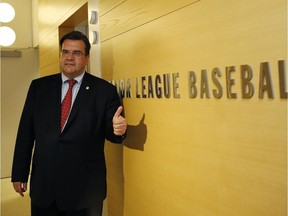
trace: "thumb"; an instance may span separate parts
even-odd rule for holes
[[[123,110],[123,107],[121,106],[120,105],[114,115],[114,117],[119,117],[121,114]]]

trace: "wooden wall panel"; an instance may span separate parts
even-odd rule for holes
[[[52,32],[44,39],[41,41],[39,51],[40,49],[40,72],[41,76],[44,76],[49,75],[55,73],[59,73],[59,37],[58,28]]]
[[[113,9],[126,1],[128,0],[102,0],[101,3],[101,5],[99,5],[99,10],[100,16],[102,16],[109,12],[109,11],[113,10]]]
[[[135,13],[125,13],[134,9],[138,14],[149,13],[145,7],[135,6],[134,2],[128,1],[106,14],[114,13],[115,20],[132,22],[126,25],[111,25],[110,21],[101,17],[102,50],[102,75],[109,80],[130,80],[132,97],[124,99],[125,113],[130,129],[123,147],[107,144],[108,184],[108,198],[109,215],[128,216],[164,215],[235,216],[268,216],[272,215],[287,216],[287,99],[281,99],[279,90],[278,61],[283,59],[287,69],[287,2],[283,0],[269,1],[243,1],[207,0],[176,9],[165,16],[159,11],[159,16],[148,23],[144,17],[140,22],[134,17]],[[157,75],[169,74],[178,73],[178,92],[181,98],[142,98],[141,78],[144,78],[145,91],[147,95],[149,76],[154,80]],[[240,65],[249,65],[253,72],[252,82],[255,89],[253,97],[249,99],[243,99],[241,95]],[[263,99],[259,98],[261,62],[269,62],[274,98],[269,99],[266,92]],[[223,76],[219,77],[224,93],[220,99],[213,97],[212,91],[216,89],[211,77],[213,68],[219,68]],[[230,66],[235,66],[235,71],[232,76],[235,81],[232,90],[238,97],[233,99],[227,97],[225,70]],[[198,93],[196,98],[189,98],[188,75],[193,70],[198,78],[196,84]],[[207,70],[210,97],[200,98],[201,80],[201,72]],[[151,2],[149,8],[156,8],[159,2],[155,1],[155,5]],[[138,89],[140,93],[140,98],[135,97]],[[123,197],[124,202],[116,202]]]
[[[56,29],[68,18],[87,2],[87,0],[63,0],[59,1],[49,0],[39,0],[38,3],[39,26],[39,42],[40,42]]]
[[[136,0],[134,1],[124,1],[116,7],[107,12],[102,15],[101,11],[101,20],[100,24],[101,32],[101,41],[104,41],[135,28],[136,28],[168,14],[199,1],[200,0],[180,0],[176,1],[168,0],[154,0],[153,3],[149,1]],[[100,1],[100,10],[106,6],[106,2]]]

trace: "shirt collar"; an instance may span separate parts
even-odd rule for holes
[[[78,81],[77,82],[77,83],[81,83],[82,80],[85,73],[85,70],[82,74],[74,78],[74,80]],[[65,82],[70,79],[63,74],[65,73],[61,73],[62,82],[64,83]]]

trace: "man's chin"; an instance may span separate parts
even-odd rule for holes
[[[62,70],[62,71],[66,77],[70,78],[75,76],[76,72],[75,70]]]
[[[75,67],[76,66],[65,66],[63,69],[64,72],[69,74],[74,73],[76,72]]]

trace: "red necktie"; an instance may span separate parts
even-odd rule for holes
[[[62,102],[61,107],[61,130],[62,130],[64,126],[68,116],[71,108],[72,98],[72,90],[74,85],[77,81],[73,79],[69,79],[71,80],[68,80],[69,88],[65,96],[65,97]]]

